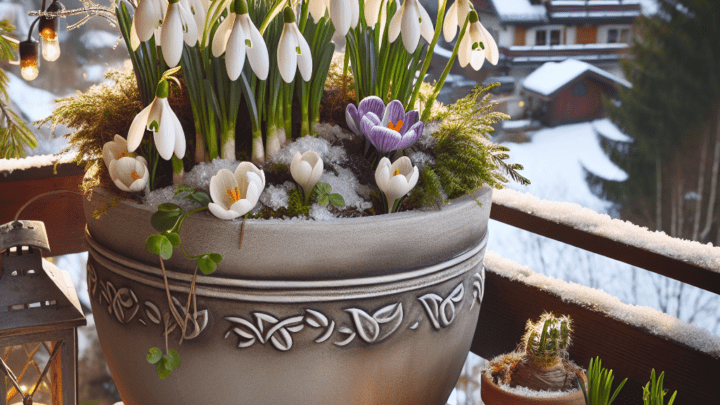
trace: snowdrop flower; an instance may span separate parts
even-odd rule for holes
[[[395,150],[408,148],[418,140],[424,131],[424,123],[419,120],[419,113],[416,109],[406,113],[401,102],[397,100],[392,100],[385,109],[384,114],[381,119],[373,112],[369,112],[361,119],[361,127],[367,137],[379,152],[384,154]]]
[[[396,200],[402,197],[413,189],[417,183],[419,176],[419,172],[417,167],[413,166],[410,160],[406,155],[397,160],[391,165],[389,159],[384,157],[380,161],[375,173],[376,182],[381,191],[385,194],[388,204],[388,213],[393,212],[393,208]]]
[[[470,0],[456,0],[449,9],[444,20],[443,29],[444,37],[447,42],[451,42],[455,37],[458,27],[462,27],[466,20],[468,14],[471,10]]]
[[[363,130],[361,123],[363,118],[369,113],[373,113],[377,117],[383,117],[385,112],[385,105],[381,98],[374,96],[368,96],[361,101],[357,107],[351,103],[346,108],[346,122],[351,131],[363,142],[366,138],[367,134]]]
[[[109,165],[109,175],[117,187],[123,191],[128,192],[136,193],[144,190],[149,180],[149,173],[146,160],[140,156],[134,157],[123,157],[116,160],[112,160]]]
[[[432,42],[434,31],[431,20],[427,12],[421,4],[416,0],[406,0],[393,17],[390,23],[389,30],[389,39],[391,43],[395,41],[402,31],[402,38],[404,46],[409,53],[414,53],[417,47],[421,35],[428,43]]]
[[[297,26],[295,15],[291,8],[286,7],[284,11],[284,27],[278,45],[277,51],[279,70],[283,79],[287,83],[292,83],[295,77],[296,69],[299,70],[304,81],[308,82],[311,78],[313,69],[311,52],[308,44]]]
[[[296,153],[291,163],[290,168],[291,174],[293,178],[303,189],[306,203],[309,199],[312,191],[322,175],[324,168],[323,162],[315,151],[307,151],[301,155],[298,151]]]
[[[330,10],[330,17],[336,32],[343,36],[348,34],[350,27],[355,28],[359,21],[359,15],[360,13],[358,0],[309,0],[309,11],[316,23],[325,15],[326,9]]]
[[[130,152],[134,152],[139,147],[146,129],[153,132],[155,145],[161,157],[166,160],[170,160],[174,152],[176,157],[180,159],[184,157],[186,149],[186,142],[184,132],[178,118],[172,110],[167,99],[169,92],[169,86],[167,80],[163,78],[158,85],[156,92],[156,96],[152,103],[145,108],[136,116],[131,124],[128,135],[127,145]]]
[[[140,0],[135,12],[132,24],[138,39],[143,42],[147,41],[155,34],[156,30],[163,22],[167,6],[166,0]]]
[[[461,67],[466,67],[469,62],[473,69],[479,71],[486,59],[495,66],[498,62],[499,54],[498,48],[496,43],[490,34],[479,21],[478,15],[475,11],[471,11],[469,25],[466,33],[462,38],[459,50],[458,57]]]
[[[259,31],[253,23],[249,15],[246,0],[236,0],[234,12],[230,12],[217,29],[212,45],[213,56],[217,58],[226,53],[225,63],[229,78],[233,81],[237,80],[243,70],[246,54],[253,71],[260,80],[266,80],[269,72],[269,56],[267,47],[263,38]]]
[[[218,218],[223,219],[234,219],[244,215],[254,208],[265,185],[265,179],[264,172],[260,170],[253,164],[249,162],[242,162],[235,171],[234,173],[226,169],[221,169],[216,175],[211,178],[210,187],[210,194],[213,201],[208,206],[209,211]]]
[[[198,29],[193,16],[182,4],[179,0],[170,0],[164,20],[162,24],[162,33],[160,43],[164,59],[169,68],[177,66],[182,56],[183,45],[183,41],[189,46],[194,46],[198,40]]]
[[[198,41],[201,41],[203,36],[206,17],[207,15],[207,7],[202,0],[181,0],[183,7],[193,16],[198,33]]]

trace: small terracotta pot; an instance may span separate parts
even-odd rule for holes
[[[484,371],[481,376],[481,397],[485,405],[586,405],[582,391],[580,390],[565,396],[553,398],[532,398],[523,396],[508,392],[502,389],[488,378]]]

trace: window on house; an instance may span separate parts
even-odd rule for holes
[[[630,31],[629,29],[622,29],[620,32],[620,42],[625,43],[629,43]]]
[[[536,33],[535,45],[541,46],[544,45],[560,45],[562,36],[561,34],[561,30],[537,30]]]
[[[607,43],[629,43],[630,29],[619,29],[616,28],[608,30],[608,34]]]
[[[536,36],[535,45],[547,45],[547,39],[546,41],[547,31],[543,30],[537,30],[536,32]]]
[[[551,30],[550,33],[550,45],[560,45],[561,41],[561,34],[560,30]]]
[[[584,97],[588,92],[588,88],[586,83],[585,82],[581,82],[577,84],[572,88],[572,93],[574,97]]]

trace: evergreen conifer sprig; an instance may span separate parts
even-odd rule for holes
[[[509,148],[495,144],[489,140],[494,129],[491,125],[510,117],[505,114],[491,111],[497,104],[490,101],[490,94],[486,92],[499,84],[493,84],[486,87],[477,87],[466,97],[449,106],[447,111],[433,118],[441,119],[443,123],[441,129],[433,135],[437,141],[433,151],[437,157],[436,163],[428,165],[422,172],[417,186],[411,195],[411,201],[422,206],[436,204],[474,192],[486,184],[494,188],[501,189],[507,181],[506,175],[513,180],[525,186],[531,182],[517,171],[524,169],[520,164],[507,163]]]
[[[0,129],[0,158],[22,158],[26,156],[24,147],[35,148],[37,145],[37,141],[34,135],[27,126],[23,119],[18,116],[8,105],[10,100],[7,92],[8,78],[4,70],[0,69],[0,112],[1,116]],[[14,53],[18,45],[7,39],[6,35],[10,34],[14,31],[15,27],[6,20],[0,21],[0,57],[6,60],[11,60],[15,58]]]

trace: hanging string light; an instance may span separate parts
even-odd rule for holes
[[[51,16],[40,16],[39,29],[41,40],[42,57],[47,61],[56,61],[59,57],[61,52],[58,35],[58,26],[59,19]],[[50,5],[46,10],[47,13],[55,13],[60,12],[63,8],[62,4],[55,0]]]
[[[39,62],[38,55],[39,51],[38,42],[32,38],[32,33],[36,24],[37,24],[40,18],[39,16],[32,24],[26,41],[20,42],[19,49],[21,72],[21,76],[27,81],[31,81],[37,78],[39,71]]]

